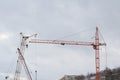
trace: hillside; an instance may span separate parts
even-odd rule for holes
[[[109,69],[111,68],[105,68],[107,69],[100,72],[101,76],[101,79],[99,80],[120,80],[120,66],[119,68]],[[90,73],[87,75],[66,75],[59,80],[96,80],[96,74],[94,73]]]
[[[101,72],[101,80],[120,80],[120,66],[119,68],[109,69],[111,68],[106,68],[106,70],[102,71]],[[95,77],[95,73],[92,73],[86,76],[90,79],[88,80],[95,80],[90,78]]]

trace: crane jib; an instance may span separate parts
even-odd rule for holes
[[[80,41],[82,42],[78,41],[70,41],[56,40],[44,40],[36,39],[32,39],[28,42],[31,43],[37,43],[50,44],[54,44],[67,45],[79,45],[92,46],[98,46],[93,42],[84,42]],[[107,44],[103,43],[100,43],[97,45],[101,46],[105,46]]]

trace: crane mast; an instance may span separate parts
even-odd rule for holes
[[[21,36],[20,49],[18,50],[19,54],[22,54],[20,55],[18,55],[18,57],[16,69],[15,73],[14,80],[20,80],[20,75],[22,68],[22,63],[20,62],[23,62],[23,58],[25,57],[21,58],[21,55],[23,56],[26,48],[28,47],[27,41],[30,37],[35,36],[38,34],[34,34],[29,36],[24,36],[21,32],[20,34]]]
[[[95,53],[95,57],[96,69],[96,80],[100,80],[100,62],[99,49],[99,45],[100,47],[99,42],[99,38],[98,31],[98,27],[96,28],[95,39],[95,47],[94,45]]]
[[[67,45],[76,45],[89,46],[93,46],[93,47],[95,50],[95,59],[96,73],[96,80],[100,80],[100,63],[99,50],[99,46],[106,46],[106,43],[99,43],[99,36],[98,31],[98,27],[96,27],[95,40],[95,42],[88,42],[74,41],[70,41],[56,40],[44,40],[36,39],[32,39],[28,42],[31,43],[39,43],[50,44],[54,44]]]
[[[20,80],[20,75],[22,67],[21,62],[21,56],[19,55],[18,57],[16,69],[15,73],[14,80]],[[26,40],[30,37],[25,36],[24,37],[22,33],[20,33],[21,37],[20,50],[23,56],[24,54],[24,53],[27,43],[26,45]]]

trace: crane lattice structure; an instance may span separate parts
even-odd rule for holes
[[[31,43],[38,43],[51,44],[55,44],[68,45],[75,45],[88,46],[93,46],[93,48],[95,51],[95,59],[96,73],[96,80],[100,80],[100,62],[99,49],[100,46],[106,46],[106,43],[101,43],[99,42],[99,38],[98,27],[96,27],[95,40],[94,42],[88,42],[74,41],[70,41],[56,40],[46,40],[36,39],[32,39],[28,42]]]
[[[28,47],[27,41],[30,37],[35,36],[36,36],[36,34],[28,36],[25,36],[21,33],[20,32],[21,38],[20,48],[17,48],[19,54],[18,57],[16,69],[15,73],[14,80],[20,80],[20,75],[22,68],[22,64],[24,68],[27,76],[28,78],[28,80],[32,80],[32,78],[30,74],[30,72],[26,64],[24,56],[25,49]]]
[[[21,60],[21,64],[23,64],[24,68],[28,78],[28,80],[32,80],[32,78],[30,72],[28,68],[24,57],[21,52],[19,48],[17,49]]]

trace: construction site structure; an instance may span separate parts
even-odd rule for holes
[[[18,57],[16,69],[15,73],[14,80],[20,80],[20,76],[22,68],[22,64],[23,65],[26,72],[27,76],[29,80],[32,80],[32,78],[28,69],[24,58],[24,54],[25,50],[28,46],[27,41],[30,37],[35,36],[36,36],[36,34],[28,36],[26,36],[21,33],[20,32],[21,37],[20,48],[17,49],[19,54]]]
[[[21,63],[22,65],[23,63],[23,66],[27,75],[28,79],[28,80],[32,80],[32,78],[30,72],[28,68],[24,57],[21,52],[19,48],[17,49],[20,57]]]
[[[99,40],[99,34],[98,27],[96,27],[95,37],[95,41],[93,42],[88,42],[74,41],[70,41],[56,40],[46,40],[36,39],[32,39],[28,42],[31,43],[39,43],[50,44],[54,44],[67,45],[76,45],[89,46],[93,46],[93,47],[95,51],[95,59],[96,73],[96,80],[100,80],[100,62],[99,49],[100,46],[106,46],[106,43],[100,43]]]

